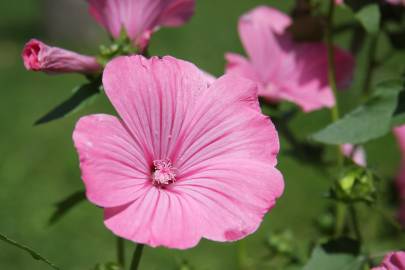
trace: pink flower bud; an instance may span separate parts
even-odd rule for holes
[[[101,70],[101,66],[97,61],[95,57],[87,56],[83,55],[57,47],[51,47],[36,39],[31,39],[25,46],[22,53],[25,68],[28,70],[37,71],[42,71],[48,73],[74,73],[91,74],[96,73]]]

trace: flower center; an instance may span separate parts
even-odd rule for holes
[[[154,185],[167,185],[176,181],[175,176],[176,178],[176,168],[174,167],[169,159],[166,159],[162,160],[153,160],[154,170],[152,174],[152,181]]]

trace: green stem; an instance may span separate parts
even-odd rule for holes
[[[360,230],[358,219],[356,211],[354,204],[350,204],[349,206],[349,210],[352,221],[355,234],[358,241],[362,244],[362,236]]]
[[[130,270],[138,270],[138,267],[141,259],[142,253],[144,246],[143,244],[138,244],[135,249],[132,259],[131,266],[130,265]]]
[[[336,205],[336,212],[335,231],[335,237],[339,237],[343,233],[346,217],[347,208],[345,204],[341,202],[337,202]]]
[[[335,6],[335,0],[330,0],[328,14],[327,18],[326,39],[327,46],[328,66],[328,79],[330,87],[331,88],[335,98],[335,105],[331,109],[331,114],[332,122],[338,121],[340,117],[338,100],[337,91],[336,74],[334,53],[333,34],[333,26]],[[345,223],[346,209],[346,205],[337,202],[336,207],[336,219],[335,236],[340,236],[343,231]],[[337,163],[339,170],[341,170],[344,164],[344,157],[339,145],[336,147]]]
[[[244,270],[246,266],[246,257],[247,259],[246,250],[246,244],[244,240],[240,240],[237,247],[238,249],[238,258],[239,268],[240,270]]]
[[[120,266],[125,267],[125,243],[123,239],[119,237],[116,238],[117,252],[117,260]]]

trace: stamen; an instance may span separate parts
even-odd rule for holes
[[[170,160],[169,159],[166,159],[162,160],[157,160],[153,161],[154,168],[154,172],[152,174],[152,181],[154,185],[167,185],[176,181],[175,176],[176,178],[176,168],[174,168]]]

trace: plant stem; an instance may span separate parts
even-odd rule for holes
[[[335,98],[335,106],[332,107],[331,112],[332,122],[338,121],[340,117],[338,100],[337,91],[336,74],[334,54],[333,33],[333,24],[334,18],[335,2],[334,0],[330,0],[328,14],[327,18],[326,39],[327,46],[328,66],[328,79],[330,87],[331,88]],[[336,211],[335,236],[340,236],[343,231],[345,223],[346,209],[346,205],[341,203],[336,203]],[[338,169],[341,170],[344,164],[344,157],[339,145],[338,145],[336,150],[337,156],[337,161]]]
[[[337,202],[336,205],[336,213],[335,230],[334,235],[335,237],[339,237],[343,232],[346,219],[346,216],[347,208],[345,204],[341,202]]]
[[[123,239],[119,237],[116,238],[117,252],[117,262],[123,267],[125,267],[125,243]]]
[[[362,238],[359,225],[358,219],[354,204],[353,203],[349,205],[349,210],[353,225],[354,230],[356,237],[360,244],[362,244]]]
[[[130,270],[138,270],[138,267],[141,259],[142,253],[144,246],[143,244],[137,244],[136,248],[135,248],[131,263]]]
[[[240,270],[244,270],[246,266],[246,256],[247,258],[246,251],[246,244],[244,240],[240,240],[237,247],[238,249],[238,258],[239,268]]]

